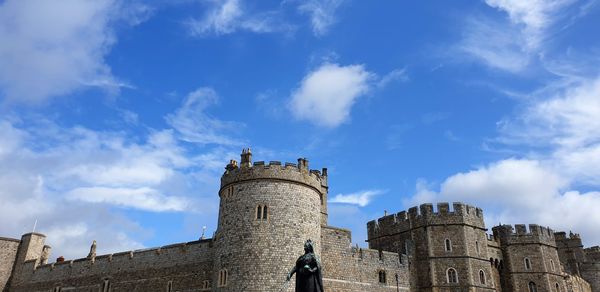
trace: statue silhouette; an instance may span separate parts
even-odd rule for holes
[[[304,245],[305,254],[298,258],[294,267],[289,273],[286,280],[289,281],[294,273],[296,274],[296,283],[295,292],[323,292],[322,274],[320,262],[315,255],[312,241],[309,238]]]

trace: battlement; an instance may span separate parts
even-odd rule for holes
[[[279,161],[271,161],[267,164],[263,161],[259,161],[252,163],[250,149],[244,149],[241,155],[243,159],[238,168],[237,162],[233,160],[225,167],[226,171],[221,178],[221,189],[231,184],[243,181],[262,179],[269,179],[290,181],[307,185],[314,188],[321,193],[323,188],[327,188],[327,169],[323,167],[322,171],[309,169],[307,158],[299,158],[297,164],[288,162],[283,163]]]
[[[75,274],[82,275],[91,275],[105,273],[108,271],[134,271],[144,269],[148,267],[157,268],[196,262],[208,261],[212,261],[213,246],[212,238],[202,240],[168,245],[160,247],[128,251],[111,254],[102,255],[91,258],[82,258],[40,265],[36,266],[36,260],[31,260],[24,263],[25,271],[32,271],[32,274],[23,275],[34,281],[37,279],[48,279],[64,277]]]
[[[418,227],[434,225],[450,225],[455,224],[468,225],[485,229],[483,218],[483,212],[481,208],[476,207],[455,201],[452,205],[446,202],[436,203],[436,209],[432,203],[423,204],[409,208],[408,211],[402,211],[395,214],[384,216],[376,220],[369,221],[367,224],[369,238],[372,238],[404,232]]]
[[[554,231],[548,227],[540,226],[536,224],[529,224],[528,226],[524,224],[517,224],[513,226],[511,225],[500,225],[492,228],[494,237],[499,239],[504,244],[545,244],[553,246],[556,246]]]

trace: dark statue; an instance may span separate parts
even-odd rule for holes
[[[304,245],[305,254],[298,258],[294,267],[289,273],[286,280],[289,281],[294,273],[296,274],[296,283],[295,292],[323,292],[322,274],[320,262],[315,255],[312,241],[309,238]]]

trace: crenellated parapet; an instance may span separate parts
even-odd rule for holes
[[[241,155],[241,162],[239,167],[235,160],[231,160],[229,164],[225,167],[225,172],[221,178],[221,190],[235,183],[256,180],[276,180],[285,181],[302,184],[313,188],[323,195],[328,186],[327,179],[327,169],[323,167],[322,171],[309,169],[308,160],[304,158],[299,158],[297,163],[283,163],[279,161],[270,161],[268,164],[263,161],[259,161],[252,163],[250,149],[244,149]]]
[[[150,267],[154,269],[170,267],[176,265],[192,264],[200,262],[212,262],[213,258],[213,243],[212,239],[195,241],[175,244],[160,247],[129,251],[71,260],[40,265],[34,259],[23,262],[23,273],[19,275],[19,281],[37,282],[52,281],[52,279],[66,279],[76,277],[97,276],[140,271]]]
[[[398,213],[385,216],[367,223],[368,233],[369,238],[374,238],[389,235],[401,233],[417,228],[427,226],[444,225],[442,226],[453,225],[466,225],[481,229],[485,229],[483,214],[482,208],[476,207],[458,202],[451,204],[444,202],[437,204],[435,209],[434,205],[429,203],[409,208],[408,211],[402,211]]]
[[[494,237],[499,239],[502,245],[523,244],[542,244],[556,247],[555,235],[553,230],[547,227],[540,226],[536,224],[529,224],[528,226],[524,224],[517,224],[513,226],[511,225],[500,225],[492,228]]]

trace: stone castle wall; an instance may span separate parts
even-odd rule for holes
[[[15,260],[20,242],[20,240],[8,238],[4,238],[0,237],[0,291],[4,291],[5,288],[12,273]]]
[[[410,289],[408,265],[408,261],[405,256],[401,256],[397,253],[384,251],[380,252],[376,250],[351,247],[351,234],[349,230],[332,227],[323,227],[321,234],[323,247],[321,252],[324,282],[327,291],[357,291],[357,287],[365,291],[390,291],[407,291]],[[385,279],[384,283],[380,283],[379,274],[381,271],[385,273]]]
[[[183,291],[193,289],[202,290],[202,286],[205,280],[211,280],[212,273],[213,249],[211,240],[205,240],[171,245],[158,248],[139,250],[99,256],[92,259],[85,258],[36,266],[35,260],[26,261],[23,272],[19,277],[19,285],[9,291],[50,291],[57,287],[71,291],[92,291],[96,292],[105,285],[110,285],[112,291],[166,291],[167,287],[171,284],[173,291]]]
[[[406,212],[402,212],[384,217],[368,223],[368,240],[370,248],[397,252],[409,254],[414,264],[410,267],[416,289],[427,290],[465,288],[474,288],[482,290],[494,289],[493,273],[490,267],[487,255],[487,240],[482,210],[475,207],[459,203],[454,203],[451,210],[449,203],[439,203],[435,211],[432,204],[423,204],[418,207],[411,208]],[[446,272],[451,268],[457,271],[458,283],[449,283]],[[481,280],[480,271],[484,273]]]

